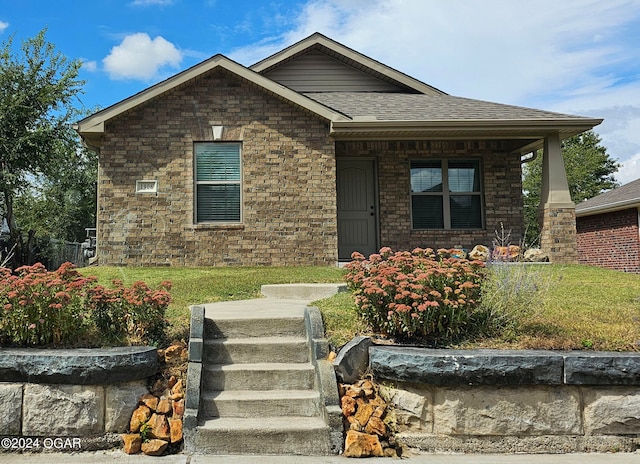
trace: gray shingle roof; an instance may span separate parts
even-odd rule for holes
[[[576,205],[576,214],[585,213],[591,211],[606,212],[610,210],[618,209],[623,206],[632,207],[636,206],[640,207],[640,178],[620,187],[613,189]]]
[[[446,95],[432,95],[392,93],[354,92],[309,92],[304,95],[350,117],[361,116],[372,116],[381,121],[387,121],[464,120],[499,120],[586,119],[582,117],[522,107]]]

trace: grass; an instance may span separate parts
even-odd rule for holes
[[[189,312],[190,305],[223,301],[259,298],[261,284],[342,282],[344,273],[341,269],[325,267],[243,267],[185,268],[132,267],[89,267],[80,269],[83,274],[97,276],[100,284],[107,285],[114,279],[121,279],[127,286],[136,281],[143,281],[152,287],[167,279],[173,283],[171,292],[172,302],[167,311],[167,317],[170,321],[169,338],[184,339],[188,336]]]
[[[469,341],[457,347],[464,348],[537,349],[584,349],[626,351],[640,351],[640,275],[584,266],[569,266],[550,265],[541,267],[540,273],[548,274],[551,284],[543,304],[527,322],[517,331],[489,339]],[[97,267],[80,270],[87,275],[96,275],[101,283],[107,284],[114,278],[122,279],[128,286],[136,280],[142,280],[153,286],[164,280],[173,281],[172,302],[167,314],[172,326],[170,336],[183,339],[188,334],[189,305],[202,303],[253,298],[259,297],[260,285],[274,283],[327,282],[341,282],[344,272],[340,269],[324,267],[269,267],[248,268],[242,267],[212,268],[133,268]],[[339,347],[356,335],[366,333],[366,328],[357,318],[350,293],[344,293],[315,303],[322,312],[327,336],[333,346]]]

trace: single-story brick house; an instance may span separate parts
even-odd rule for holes
[[[87,145],[99,152],[97,251],[99,263],[107,265],[329,265],[348,258],[354,250],[369,254],[386,245],[396,249],[488,245],[502,222],[516,242],[524,232],[520,166],[529,153],[544,147],[544,176],[541,215],[543,223],[542,244],[556,262],[576,261],[574,205],[569,196],[559,141],[594,127],[600,120],[451,96],[317,33],[247,68],[220,54],[78,122],[75,127]]]
[[[606,192],[576,205],[577,243],[580,263],[629,272],[640,273],[640,178],[615,189]]]

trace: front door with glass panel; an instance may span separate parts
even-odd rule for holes
[[[337,199],[338,253],[340,260],[348,260],[355,250],[367,256],[378,251],[377,234],[377,215],[375,187],[375,173],[374,160],[337,159]]]

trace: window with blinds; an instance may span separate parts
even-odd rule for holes
[[[411,187],[411,203],[412,229],[473,229],[482,228],[482,198],[480,160],[413,160],[410,165]]]
[[[241,223],[241,148],[240,143],[223,143],[207,142],[194,144],[195,162],[195,222],[200,223]]]

